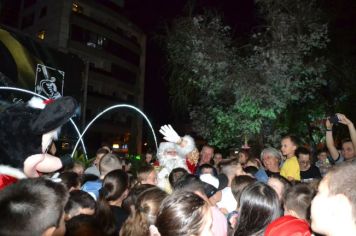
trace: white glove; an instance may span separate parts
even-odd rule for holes
[[[165,137],[163,137],[166,141],[175,143],[179,143],[181,142],[181,138],[171,126],[172,125],[165,125],[160,127],[162,128],[158,131]]]

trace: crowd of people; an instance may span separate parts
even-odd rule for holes
[[[288,134],[281,139],[280,148],[266,147],[256,157],[247,149],[241,149],[236,155],[224,156],[211,146],[204,145],[199,152],[190,136],[181,137],[169,126],[164,126],[160,131],[167,142],[162,142],[156,153],[147,152],[140,168],[135,172],[128,161],[120,159],[107,147],[99,147],[92,165],[86,168],[79,163],[73,163],[62,168],[59,172],[48,174],[35,178],[23,178],[0,190],[0,235],[62,235],[181,236],[185,235],[218,236],[234,235],[239,236],[262,235],[269,236],[306,235],[350,236],[356,234],[356,131],[352,122],[344,114],[337,114],[337,121],[326,120],[326,139],[325,148],[318,150],[315,156],[308,147],[300,143],[298,137]],[[345,139],[341,145],[341,150],[335,145],[333,134],[335,122],[348,126],[350,139]]]

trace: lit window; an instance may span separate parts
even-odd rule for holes
[[[82,9],[83,10],[81,6],[78,5],[80,4],[74,3],[72,5],[72,11],[78,13],[82,13]]]
[[[42,30],[37,33],[37,38],[43,40],[45,39],[46,31],[44,30]]]

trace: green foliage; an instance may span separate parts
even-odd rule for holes
[[[79,150],[75,151],[74,155],[73,156],[73,160],[81,163],[84,165],[85,169],[89,167],[92,163],[95,158],[95,157],[90,159],[86,159],[88,158],[83,154],[85,153],[81,153],[77,151]]]
[[[249,44],[241,46],[242,50],[233,45],[230,28],[224,25],[220,17],[215,15],[206,15],[177,19],[167,37],[167,53],[171,71],[170,78],[170,93],[173,99],[173,104],[180,110],[188,111],[193,124],[194,130],[212,144],[220,148],[235,146],[241,143],[242,137],[258,135],[262,134],[265,142],[273,143],[282,133],[291,130],[280,122],[294,105],[302,105],[308,108],[312,105],[318,107],[323,105],[323,101],[317,100],[319,89],[328,84],[323,76],[326,70],[326,63],[324,58],[320,56],[328,44],[327,24],[321,21],[320,14],[315,6],[315,1],[269,0],[261,0],[256,2],[265,23],[255,32],[251,36]],[[311,116],[304,117],[306,124],[311,122],[320,114],[311,112]],[[306,127],[295,127],[301,129]]]

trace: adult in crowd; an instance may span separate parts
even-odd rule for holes
[[[118,158],[113,154],[112,153],[108,153],[101,158],[99,165],[100,174],[100,178],[96,180],[91,181],[87,181],[82,187],[81,189],[84,191],[88,192],[95,200],[97,200],[99,195],[99,191],[102,187],[102,181],[108,173],[114,170],[118,169],[122,169],[122,164]]]
[[[313,231],[320,234],[330,236],[345,235],[356,235],[356,190],[355,186],[356,178],[356,161],[351,161],[336,166],[329,170],[320,183],[317,194],[312,202],[311,211],[311,216],[312,222],[311,224]]]
[[[334,116],[330,117],[326,120],[326,141],[327,147],[331,156],[334,160],[335,162],[339,163],[345,160],[345,161],[349,161],[355,159],[356,154],[355,149],[356,151],[356,131],[354,125],[345,115],[338,113]],[[342,146],[341,155],[338,151],[335,145],[332,132],[333,132],[333,126],[339,123],[348,126],[349,134],[351,138],[352,139],[346,139],[342,141]]]
[[[312,157],[310,152],[307,148],[303,147],[299,147],[296,151],[300,168],[300,171],[301,181],[306,182],[310,181],[314,179],[319,179],[321,178],[321,174],[319,169],[312,162]]]
[[[68,198],[68,194],[66,188],[62,184],[54,182],[50,180],[41,178],[35,178],[31,179],[23,179],[14,184],[8,186],[0,191],[0,207],[1,211],[0,230],[0,235],[4,236],[23,235],[64,235],[65,231],[64,216],[64,207]]]
[[[265,169],[265,171],[268,177],[275,176],[280,176],[280,166],[282,162],[283,157],[281,153],[281,152],[274,148],[270,147],[262,150],[261,155],[261,160]]]
[[[199,166],[203,165],[204,164],[212,164],[212,159],[214,155],[214,148],[208,145],[204,145],[201,150],[200,155]]]
[[[110,152],[106,149],[108,148],[99,148],[96,153],[96,155],[92,165],[86,169],[84,173],[86,174],[90,174],[94,175],[98,177],[100,177],[99,166],[100,161],[103,156],[109,153]]]

